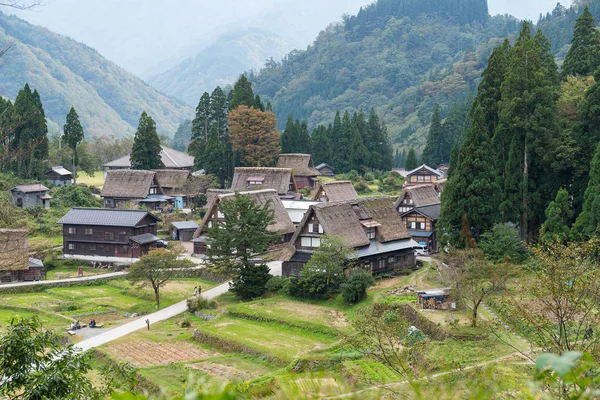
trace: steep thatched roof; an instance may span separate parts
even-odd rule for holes
[[[134,170],[114,170],[107,172],[106,179],[101,193],[101,197],[132,199],[142,199],[147,197],[153,184],[156,184],[155,180],[156,172],[152,171]]]
[[[325,234],[339,236],[349,247],[359,247],[368,246],[370,243],[364,227],[371,226],[378,228],[377,241],[384,243],[399,240],[411,239],[411,237],[395,208],[393,200],[387,197],[372,197],[336,202],[322,203],[311,206],[297,230],[291,243],[295,243],[304,226],[314,213],[318,219]]]
[[[224,194],[229,194],[234,192],[230,189],[207,189],[206,196],[206,206],[209,207],[212,202],[217,198],[217,196]]]
[[[21,229],[0,229],[0,271],[10,271],[23,270],[27,269],[29,260],[28,253],[27,230]]]
[[[258,190],[267,189],[272,189],[276,190],[278,194],[282,195],[290,192],[290,183],[293,186],[291,191],[295,192],[297,187],[293,178],[292,169],[288,168],[274,168],[252,167],[239,167],[235,168],[231,191],[238,191]],[[248,181],[255,181],[256,178],[261,178],[263,183],[260,185],[255,185],[249,188]]]
[[[316,168],[315,169],[311,154],[280,154],[278,160],[277,166],[280,168],[291,168],[295,176],[318,176],[321,174]]]
[[[422,207],[441,203],[438,191],[433,183],[428,185],[409,186],[404,188],[400,196],[395,203],[395,207],[398,208],[405,198],[408,196],[413,200],[412,206],[417,207]]]
[[[295,232],[295,227],[276,191],[271,189],[262,190],[222,194],[215,197],[209,205],[207,212],[201,224],[194,234],[194,238],[199,237],[204,228],[212,216],[217,212],[220,202],[235,198],[238,194],[251,196],[250,197],[256,205],[263,205],[268,204],[270,208],[274,211],[275,222],[268,227],[269,231],[282,235],[289,234]]]
[[[317,189],[313,198],[313,200],[320,200],[324,198],[331,202],[350,200],[359,198],[355,190],[351,181],[334,181],[332,182],[321,183]]]
[[[190,172],[187,170],[165,169],[158,169],[154,170],[156,174],[156,178],[159,184],[163,188],[180,189],[186,182],[190,175]]]

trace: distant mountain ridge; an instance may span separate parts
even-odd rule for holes
[[[3,57],[0,69],[0,95],[13,99],[26,82],[40,93],[47,118],[62,126],[71,106],[75,106],[87,136],[104,136],[113,135],[120,137],[133,134],[136,128],[142,111],[146,111],[155,119],[159,133],[172,136],[180,122],[195,115],[193,109],[156,91],[141,80],[106,59],[92,48],[15,17],[0,13],[0,47],[14,42],[19,44]]]

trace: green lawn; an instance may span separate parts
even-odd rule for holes
[[[100,187],[104,185],[104,171],[96,171],[94,175],[92,176],[88,176],[88,175],[84,173],[80,173],[77,179],[77,183],[83,183],[89,186],[93,186]]]
[[[58,315],[53,315],[37,312],[34,310],[29,311],[0,308],[0,332],[4,332],[10,324],[10,319],[17,317],[29,318],[37,315],[45,328],[60,330],[69,326],[70,320],[67,319]]]
[[[78,277],[78,266],[68,265],[60,265],[56,267],[51,269],[46,272],[46,280],[54,280]],[[95,268],[85,265],[80,265],[83,269],[83,276],[92,276],[104,274],[114,272],[110,269],[105,269]]]

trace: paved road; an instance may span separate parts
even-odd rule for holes
[[[150,319],[150,324],[169,319],[187,311],[186,299],[162,310],[156,312],[149,315],[143,316],[129,323],[112,329],[92,338],[80,342],[74,346],[81,351],[89,350],[90,349],[120,338],[138,330],[147,328],[146,319]],[[229,281],[216,287],[201,293],[204,298],[211,299],[225,293],[229,290]],[[282,271],[282,262],[272,262],[268,264],[271,269],[271,274],[276,275],[281,275]]]
[[[63,283],[74,282],[91,281],[100,279],[104,279],[114,277],[119,277],[127,274],[127,272],[122,271],[120,272],[116,272],[104,274],[74,278],[70,278],[55,280],[46,280],[30,282],[23,282],[4,284],[0,284],[0,288],[13,287],[35,286],[38,285],[50,284]]]

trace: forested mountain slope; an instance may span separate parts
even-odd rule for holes
[[[143,110],[153,117],[156,122],[159,133],[172,135],[183,120],[193,115],[193,109],[171,99],[155,90],[137,78],[106,59],[93,49],[41,27],[32,25],[18,18],[0,13],[0,47],[13,43],[19,43],[3,57],[0,69],[0,95],[11,99],[15,98],[26,82],[40,93],[47,117],[60,125],[64,124],[66,115],[72,105],[76,108],[87,135],[101,136],[106,135],[125,136],[134,132]]]
[[[475,90],[491,50],[519,28],[519,21],[511,17],[489,17],[486,0],[381,0],[363,9],[355,16],[346,17],[343,23],[331,26],[320,33],[315,42],[304,51],[294,51],[278,63],[269,63],[258,74],[248,74],[256,91],[264,101],[271,101],[281,125],[290,113],[294,118],[307,119],[311,127],[332,120],[336,110],[354,110],[375,108],[387,123],[391,137],[404,146],[413,145],[422,148],[434,103],[439,103],[443,117],[453,102],[464,100]]]

